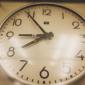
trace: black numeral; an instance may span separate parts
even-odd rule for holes
[[[15,51],[14,47],[10,47],[7,53],[8,57],[13,57],[15,55]]]
[[[13,37],[14,36],[14,32],[10,31],[6,33],[6,35],[9,39]]]
[[[42,67],[44,68],[40,71],[40,77],[44,79],[48,78],[49,77],[49,73],[46,69],[46,67]]]
[[[76,56],[79,58],[83,61],[85,57],[83,54],[78,55],[80,56]]]
[[[45,15],[49,15],[50,17],[51,13],[51,9],[43,9],[43,13],[41,14]]]
[[[71,23],[73,24],[72,25],[75,27],[72,29],[80,29],[79,26],[80,25],[79,22],[75,21]]]
[[[77,56],[82,59],[80,60],[84,60],[85,56],[83,55]]]
[[[62,11],[62,19],[64,19],[64,13]]]
[[[28,61],[26,60],[20,60],[20,62],[23,62],[23,66],[21,67],[19,71],[22,71],[28,63]]]
[[[29,13],[34,19],[35,15],[35,11],[32,12],[32,13],[29,11],[25,11],[25,12],[28,16],[29,18]]]
[[[13,26],[20,26],[22,23],[22,19],[14,19],[13,24]]]
[[[81,60],[84,60],[85,56],[83,55],[82,50],[80,50],[77,55],[77,58],[81,58]]]

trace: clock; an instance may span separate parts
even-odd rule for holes
[[[83,76],[85,72],[85,20],[78,14],[72,10],[63,6],[52,3],[48,3],[44,2],[46,3],[39,3],[35,4],[27,5],[19,9],[6,18],[1,25],[0,30],[0,63],[3,68],[8,75],[14,79],[15,79],[25,84],[34,85],[49,85],[66,84],[76,80]]]

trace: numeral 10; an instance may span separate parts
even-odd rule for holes
[[[13,22],[13,26],[21,26],[22,22],[22,19],[14,19]]]

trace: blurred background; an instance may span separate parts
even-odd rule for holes
[[[4,18],[10,14],[11,13],[18,8],[19,8],[25,5],[29,4],[30,3],[22,2],[24,3],[20,2],[2,2],[4,1],[0,2],[0,25],[1,23],[4,19]],[[67,7],[73,10],[78,13],[85,19],[85,3],[57,3],[59,4]],[[13,80],[11,83],[10,81],[1,67],[0,68],[0,85],[13,85]],[[81,79],[71,85],[85,85],[85,77],[84,75]],[[19,85],[18,83],[17,85]]]

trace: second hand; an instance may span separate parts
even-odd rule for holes
[[[40,29],[44,34],[47,33],[38,23],[30,14],[26,12],[28,15],[29,17],[30,15],[30,17],[34,22]]]

